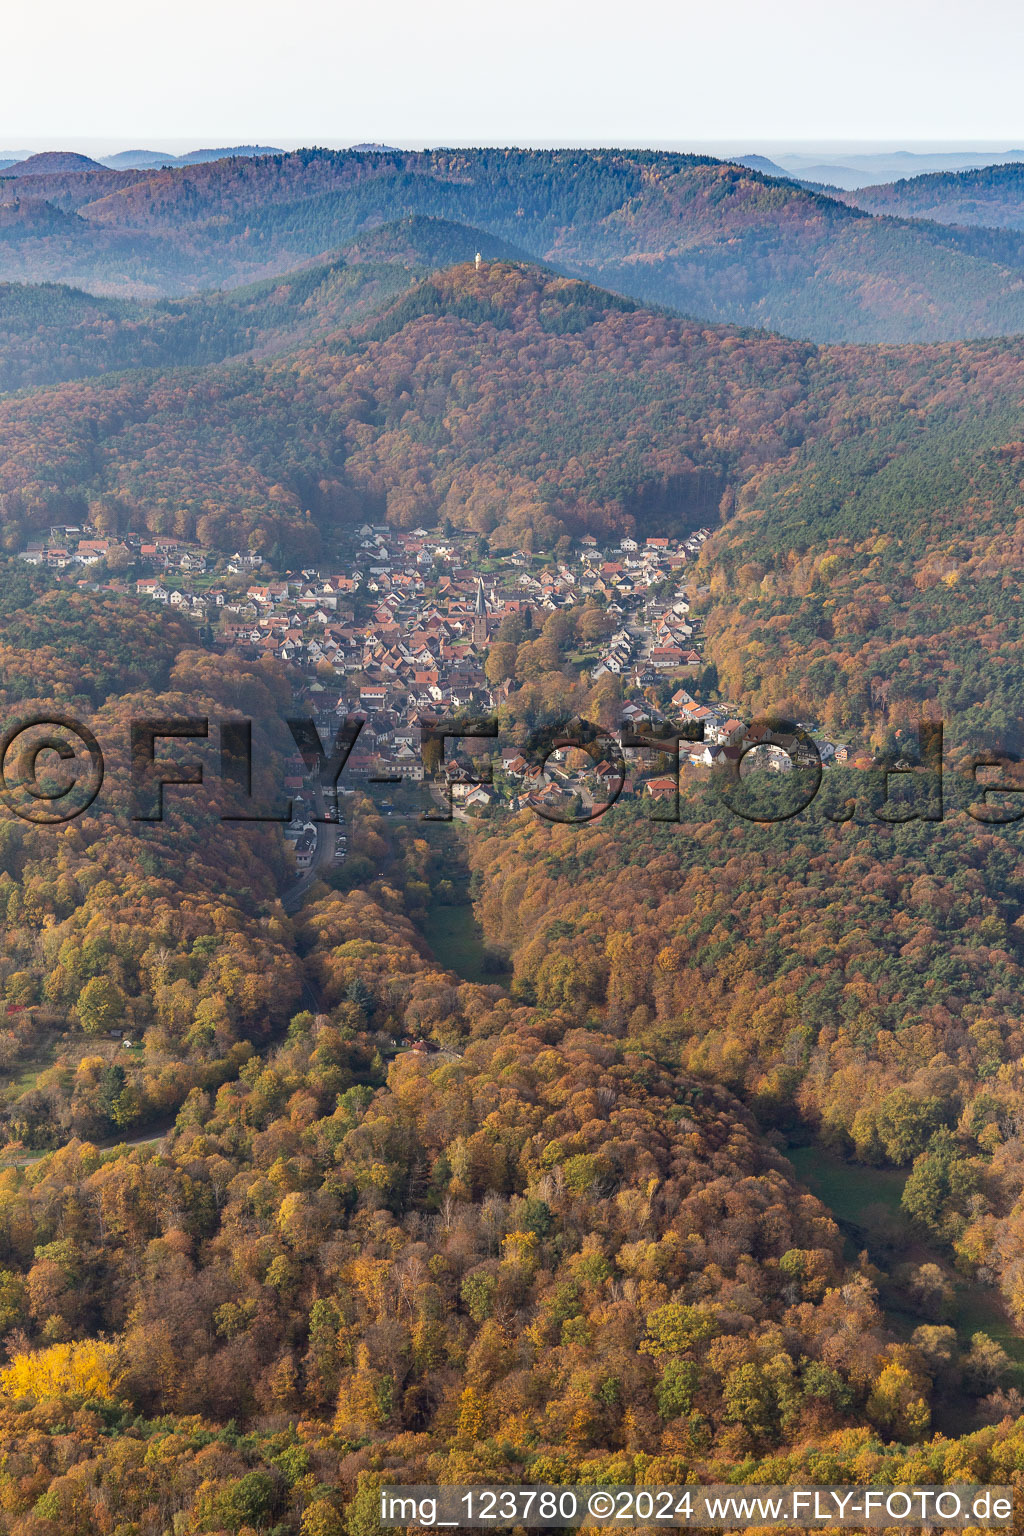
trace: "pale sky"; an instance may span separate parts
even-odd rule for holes
[[[1024,5],[1015,0],[863,0],[839,6],[826,0],[632,0],[528,0],[499,4],[482,0],[301,0],[291,8],[265,0],[179,0],[165,7],[132,0],[7,0],[2,10],[4,75],[0,107],[0,150],[91,143],[97,151],[128,147],[166,149],[258,142],[284,146],[372,141],[439,144],[620,143],[726,144],[816,140],[1020,144],[1024,139]]]

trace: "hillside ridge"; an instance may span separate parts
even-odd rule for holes
[[[36,275],[137,297],[235,285],[288,270],[362,236],[374,226],[424,216],[475,227],[529,256],[640,300],[723,322],[754,325],[820,341],[928,341],[1024,331],[1024,244],[1015,234],[927,227],[916,219],[880,218],[840,197],[707,156],[648,151],[396,150],[370,152],[313,149],[174,167],[25,177],[27,190],[85,221],[75,240],[34,242],[30,250],[0,240],[0,278],[21,278],[32,259]]]

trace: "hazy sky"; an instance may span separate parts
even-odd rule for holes
[[[167,7],[130,0],[8,0],[3,9],[4,80],[0,106],[0,148],[89,140],[112,148],[260,142],[282,145],[376,140],[439,143],[605,143],[803,140],[986,141],[1018,146],[1024,139],[1021,81],[1024,4],[1008,0],[864,0],[840,6],[825,0],[678,0],[579,0],[528,0],[499,4],[482,0],[301,1],[290,8],[267,0],[177,0]]]

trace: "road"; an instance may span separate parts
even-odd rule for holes
[[[105,1151],[117,1146],[132,1148],[151,1145],[162,1147],[171,1133],[169,1129],[157,1134],[128,1139],[120,1138],[114,1141],[98,1142],[89,1142],[99,1151]],[[0,1169],[27,1167],[54,1151],[62,1150],[66,1143],[62,1147],[20,1154],[12,1158],[0,1158]]]
[[[325,821],[326,807],[321,786],[318,780],[314,790],[315,821],[314,826],[316,842],[312,860],[308,868],[297,875],[296,879],[282,892],[281,899],[285,911],[292,916],[301,908],[309,891],[324,866],[333,862],[338,824]]]

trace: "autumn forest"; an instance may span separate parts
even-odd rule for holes
[[[48,826],[0,794],[0,1532],[17,1536],[375,1536],[381,1483],[1016,1484],[1024,1477],[1024,883],[1017,773],[1024,748],[1024,198],[1016,165],[840,195],[708,157],[656,151],[309,151],[123,171],[55,156],[0,172],[0,722],[70,715],[104,744],[105,780],[88,813]],[[664,742],[698,719],[719,766],[688,765],[670,815],[649,785],[615,799],[589,767],[562,818],[538,816],[524,777],[540,732],[582,719],[614,741],[627,724],[653,732],[651,776],[669,771]],[[800,817],[731,815],[717,780],[752,721],[801,722],[827,750],[819,795]],[[417,759],[421,728],[487,714],[494,720],[492,802],[442,818],[445,760],[424,747],[427,781],[358,772],[366,740]],[[309,796],[317,828],[304,872],[278,821],[226,822],[215,749],[224,720],[251,722],[254,803]],[[207,770],[166,790],[163,820],[138,815],[132,723],[199,718],[211,729],[160,754]],[[325,738],[351,706],[367,732],[326,803],[286,722],[314,715]],[[921,722],[942,722],[942,806],[921,757]],[[657,616],[695,647],[640,641]],[[884,813],[894,779],[910,787],[897,815]],[[464,779],[474,755],[448,741]]]

